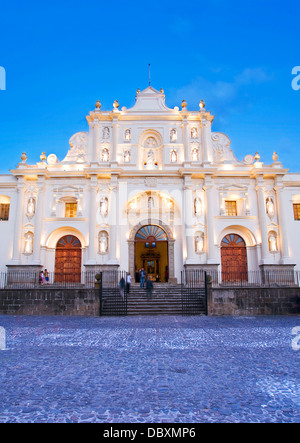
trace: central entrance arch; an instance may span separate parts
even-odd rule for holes
[[[175,276],[175,241],[171,227],[162,222],[160,219],[152,218],[150,222],[148,218],[141,221],[131,228],[128,238],[128,265],[129,271],[132,277],[135,277],[137,271],[140,269],[136,267],[136,244],[139,244],[138,237],[136,240],[136,235],[143,227],[148,226],[155,226],[161,228],[165,235],[167,240],[162,241],[166,241],[167,247],[168,265],[167,263],[169,276],[168,282],[173,283],[177,283],[177,280]],[[162,275],[160,280],[165,281],[165,280]],[[161,236],[159,240],[162,240]]]
[[[138,271],[142,268],[144,268],[150,279],[154,281],[168,282],[169,276],[168,240],[167,234],[163,228],[157,225],[149,224],[141,227],[137,232],[135,236],[135,274],[136,282],[138,279]]]

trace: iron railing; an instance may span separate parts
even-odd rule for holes
[[[10,288],[17,289],[29,289],[42,287],[61,288],[93,288],[97,282],[96,277],[97,271],[87,271],[75,274],[69,273],[63,273],[49,272],[47,280],[40,281],[40,274],[36,271],[8,271],[6,272],[0,272],[0,289]],[[207,272],[207,277],[208,285],[214,287],[300,287],[300,271],[285,270],[273,271],[257,270],[259,271],[237,272],[233,272],[211,271]],[[112,288],[118,289],[118,285],[122,276],[126,279],[126,272],[118,271],[103,271],[102,275],[103,283],[103,289]],[[204,271],[183,271],[190,284],[194,281],[203,281],[204,275]]]
[[[72,289],[73,288],[83,288],[81,287],[91,288],[95,287],[96,280],[95,277],[96,273],[89,271],[74,274],[70,273],[63,273],[49,272],[47,276],[41,276],[39,272],[35,271],[9,271],[0,273],[0,289],[31,289],[44,287]]]
[[[212,271],[208,273],[208,284],[213,287],[265,287],[269,288],[274,287],[300,287],[300,271],[286,270],[271,271],[265,270],[257,270],[259,271],[237,272],[232,272]]]
[[[123,271],[107,271],[99,273],[99,280],[100,316],[123,316],[127,315],[128,300],[129,288],[127,282],[127,272]]]
[[[182,312],[183,315],[208,315],[207,290],[207,272],[200,270],[186,270],[181,272],[181,290]]]

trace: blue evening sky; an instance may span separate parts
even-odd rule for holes
[[[231,146],[239,160],[258,151],[263,162],[271,164],[273,151],[277,151],[280,161],[292,172],[300,172],[300,92],[292,89],[292,68],[300,65],[300,44],[299,33],[300,1],[256,0],[202,0],[185,2],[176,0],[168,1],[91,1],[64,0],[56,1],[11,0],[0,2],[0,65],[6,69],[6,91],[0,91],[0,173],[6,173],[17,164],[23,151],[27,153],[29,164],[36,164],[42,151],[56,154],[61,161],[67,153],[69,139],[75,132],[88,130],[86,116],[99,98],[103,110],[110,110],[116,98],[121,106],[133,107],[137,88],[143,89],[148,86],[148,63],[151,63],[151,85],[157,89],[164,88],[168,107],[180,106],[183,98],[187,101],[189,110],[198,110],[200,99],[205,99],[207,109],[215,115],[213,130],[226,133],[232,140]]]

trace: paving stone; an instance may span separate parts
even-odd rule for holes
[[[113,318],[0,316],[0,325],[6,329],[6,351],[0,351],[0,422],[51,422],[157,423],[230,422],[300,422],[300,400],[299,365],[300,352],[292,349],[292,329],[299,324],[299,317],[131,317]]]

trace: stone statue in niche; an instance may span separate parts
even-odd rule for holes
[[[204,242],[203,236],[201,235],[197,235],[195,239],[195,251],[196,253],[200,253],[203,252]]]
[[[269,237],[269,251],[272,252],[277,252],[277,240],[275,234],[271,233],[271,235]]]
[[[131,159],[130,151],[129,150],[125,150],[123,155],[123,159],[125,163],[129,163]]]
[[[104,231],[102,231],[99,235],[99,253],[101,253],[103,254],[108,252],[108,234]]]
[[[155,169],[155,157],[154,152],[151,148],[148,152],[147,156],[146,169],[153,170],[151,169]]]
[[[194,213],[196,216],[200,216],[202,213],[202,202],[200,198],[201,197],[196,197],[194,201]]]
[[[177,161],[177,152],[176,150],[172,150],[171,152],[170,159],[172,163],[176,163]]]
[[[109,150],[106,148],[105,148],[102,150],[101,157],[102,162],[108,162],[109,160]]]
[[[131,131],[130,129],[126,129],[124,135],[124,140],[126,141],[130,141],[131,139]]]
[[[27,208],[27,216],[30,217],[34,216],[35,212],[35,199],[31,197],[28,199]]]
[[[102,136],[104,140],[105,140],[109,139],[110,135],[110,128],[108,127],[104,127],[103,129]]]
[[[273,218],[275,214],[275,208],[274,203],[272,198],[268,197],[266,200],[266,209],[267,215],[271,218]]]
[[[193,139],[197,139],[198,137],[198,129],[196,127],[192,127],[191,130],[191,138]]]
[[[199,151],[198,147],[194,147],[192,150],[192,161],[198,161]]]
[[[102,217],[106,217],[108,214],[108,198],[106,197],[102,197],[100,200],[100,213]]]
[[[176,142],[177,140],[177,133],[176,128],[175,130],[174,128],[170,130],[170,142]]]
[[[24,253],[27,254],[32,254],[33,250],[33,234],[31,232],[27,232],[25,235],[24,240]]]

